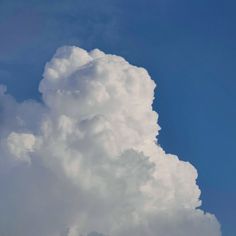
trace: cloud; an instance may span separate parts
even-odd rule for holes
[[[33,236],[77,236],[81,235],[96,236],[104,235],[115,236],[157,236],[217,236],[221,235],[219,223],[214,216],[199,209],[201,203],[199,199],[200,191],[196,183],[197,171],[190,163],[179,160],[177,156],[167,154],[158,144],[157,136],[160,128],[157,123],[158,115],[152,108],[155,84],[145,69],[131,65],[122,57],[106,54],[97,49],[88,52],[80,48],[67,46],[58,49],[51,61],[46,64],[43,78],[39,87],[44,102],[28,101],[17,103],[6,91],[5,87],[0,87],[0,137],[1,141],[0,178],[1,195],[0,208],[0,235]]]

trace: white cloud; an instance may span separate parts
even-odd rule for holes
[[[16,160],[27,161],[25,162],[30,162],[30,158],[29,153],[33,152],[34,151],[35,139],[34,135],[25,133],[19,133],[11,132],[7,138],[7,142],[6,143],[8,151],[9,149],[10,154],[12,154]]]
[[[89,52],[77,47],[61,47],[45,68],[44,77],[39,87],[43,100],[43,105],[30,100],[18,105],[11,96],[5,94],[5,89],[0,89],[1,123],[0,129],[1,147],[0,173],[2,177],[0,184],[2,191],[0,226],[0,235],[35,236],[78,236],[82,234],[92,236],[106,235],[113,236],[157,236],[217,236],[221,235],[219,224],[214,216],[197,209],[202,204],[199,199],[200,191],[196,183],[197,171],[191,164],[179,160],[176,156],[168,154],[158,145],[157,135],[160,128],[157,123],[158,115],[152,108],[155,84],[145,69],[130,65],[126,60],[118,56],[105,54],[97,49]]]

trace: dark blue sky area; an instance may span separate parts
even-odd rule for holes
[[[159,140],[166,151],[176,154],[183,160],[187,160],[194,164],[198,170],[199,176],[198,182],[202,191],[203,207],[217,216],[222,225],[223,231],[223,236],[236,236],[236,161],[235,156],[236,126],[236,27],[236,2],[228,0],[137,0],[116,0],[58,1],[52,0],[28,1],[0,0],[0,83],[7,84],[9,93],[13,94],[19,101],[30,98],[41,99],[37,90],[45,62],[50,59],[57,47],[67,44],[80,46],[86,49],[99,48],[109,53],[114,53],[123,56],[132,63],[146,68],[157,83],[157,91],[154,106],[160,115],[159,122],[162,128]]]

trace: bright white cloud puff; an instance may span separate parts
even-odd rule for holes
[[[43,102],[29,101],[18,103],[11,96],[6,94],[4,86],[0,87],[0,136],[1,140],[0,147],[0,185],[1,191],[0,210],[0,235],[19,236],[99,236],[103,235],[118,236],[221,236],[220,226],[215,217],[197,208],[202,204],[199,199],[200,191],[196,183],[197,172],[191,164],[180,160],[174,155],[166,154],[158,144],[157,136],[160,128],[157,123],[158,115],[152,108],[155,84],[145,69],[131,65],[122,57],[106,54],[96,49],[90,52],[77,47],[63,47],[58,49],[51,61],[46,64],[43,79],[40,84],[39,89],[42,94]]]

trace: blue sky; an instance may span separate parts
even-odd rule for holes
[[[236,117],[236,75],[235,68],[236,58],[235,1],[203,0],[194,1],[190,0],[139,0],[113,1],[106,0],[80,1],[33,1],[7,1],[1,0],[0,7],[0,82],[7,85],[9,93],[13,94],[19,101],[26,99],[41,99],[38,90],[38,84],[41,78],[45,62],[49,60],[58,47],[67,44],[80,46],[86,49],[99,48],[109,53],[114,53],[124,57],[133,64],[145,67],[157,83],[156,98],[154,106],[160,115],[159,122],[162,128],[159,139],[165,150],[178,155],[181,159],[189,161],[197,167],[199,175],[198,182],[202,191],[203,208],[215,214],[221,223],[224,236],[234,236],[236,232],[236,226],[234,222],[236,218],[236,173],[235,168],[236,164],[235,153],[236,127],[235,123]]]

